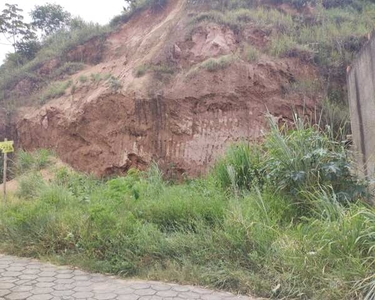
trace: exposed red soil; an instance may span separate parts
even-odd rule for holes
[[[204,24],[189,37],[183,1],[171,1],[167,10],[155,13],[146,10],[131,20],[120,29],[107,37],[106,47],[100,50],[101,62],[84,70],[71,78],[77,86],[75,93],[66,95],[24,115],[17,124],[19,143],[24,149],[49,148],[55,150],[62,160],[77,169],[99,175],[108,175],[126,172],[131,167],[144,169],[153,161],[158,162],[164,170],[172,170],[179,175],[183,173],[194,176],[206,171],[215,159],[224,152],[227,146],[235,141],[260,139],[267,130],[264,116],[268,111],[277,118],[285,120],[292,119],[292,110],[312,112],[320,99],[302,96],[288,88],[295,80],[317,78],[317,71],[312,65],[304,63],[298,58],[275,59],[263,54],[257,63],[249,63],[237,58],[228,68],[211,73],[196,66],[207,58],[235,53],[241,46],[240,40],[230,29],[214,24]],[[110,74],[116,77],[123,87],[115,92],[107,82],[81,84],[78,79],[81,75],[88,76],[92,73]],[[248,42],[261,50],[267,42],[267,34],[256,28],[248,27],[242,34]],[[174,68],[173,76],[150,71],[144,76],[137,79],[134,75],[134,69],[140,66],[152,64]],[[70,52],[72,56],[97,57],[95,40]]]

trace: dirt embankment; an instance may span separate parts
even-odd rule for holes
[[[317,72],[311,65],[301,63],[298,58],[274,59],[263,53],[258,61],[250,63],[235,57],[244,41],[260,49],[267,43],[267,36],[252,26],[247,27],[240,37],[229,29],[208,22],[191,31],[187,23],[184,1],[172,1],[166,10],[155,13],[144,11],[107,38],[100,63],[91,66],[72,77],[75,87],[74,92],[68,90],[64,96],[26,114],[18,121],[17,130],[20,145],[27,150],[38,148],[51,148],[66,162],[80,170],[102,175],[126,172],[131,167],[146,168],[152,160],[158,162],[164,169],[180,174],[197,175],[204,171],[229,144],[241,140],[255,140],[262,136],[267,127],[263,116],[268,111],[280,119],[291,119],[292,109],[312,111],[319,99],[303,96],[289,87],[298,79],[317,77]],[[211,57],[219,57],[223,55],[233,55],[229,67],[211,72],[202,67],[200,63]],[[81,83],[79,78],[91,74],[110,75],[117,79],[96,83]],[[89,43],[86,50],[84,46],[72,53],[83,53],[97,57],[97,51],[90,51]]]

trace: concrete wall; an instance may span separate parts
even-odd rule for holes
[[[354,145],[360,173],[367,178],[374,177],[375,173],[375,34],[369,41],[360,52],[350,68],[347,75],[351,121]]]

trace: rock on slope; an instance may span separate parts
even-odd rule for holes
[[[131,19],[118,30],[107,37],[101,62],[90,66],[72,77],[75,87],[74,91],[24,115],[17,124],[19,143],[24,149],[52,148],[63,160],[77,169],[102,175],[126,172],[131,167],[145,168],[154,160],[166,170],[171,170],[177,174],[199,175],[234,141],[259,139],[266,128],[264,117],[267,110],[278,118],[291,119],[292,110],[313,109],[317,100],[308,98],[289,89],[290,83],[299,78],[313,78],[317,71],[311,66],[301,63],[299,58],[275,59],[263,54],[257,62],[250,63],[240,59],[233,59],[228,67],[211,72],[198,65],[208,58],[237,53],[244,41],[259,48],[267,44],[267,38],[249,25],[240,36],[229,29],[210,23],[204,23],[191,31],[184,1],[171,1],[166,9],[159,12],[144,11]],[[89,42],[72,51],[72,55],[81,55],[86,59],[96,55],[96,46]],[[91,74],[110,74],[116,79],[92,83],[83,83],[78,79]]]

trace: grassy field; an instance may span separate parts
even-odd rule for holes
[[[163,179],[162,173],[154,164],[145,174],[132,169],[126,177],[100,180],[51,163],[47,151],[32,153],[19,152],[17,161],[18,189],[7,205],[2,205],[0,212],[0,249],[8,253],[36,257],[79,266],[92,271],[107,272],[124,276],[198,284],[241,293],[248,293],[280,299],[360,299],[366,295],[371,299],[374,295],[375,209],[364,203],[368,198],[366,185],[351,174],[350,154],[343,144],[331,139],[330,134],[305,125],[296,119],[296,130],[287,130],[274,127],[263,145],[238,144],[231,147],[223,158],[219,160],[206,177],[177,184]],[[45,168],[53,177],[46,180],[40,170]]]

